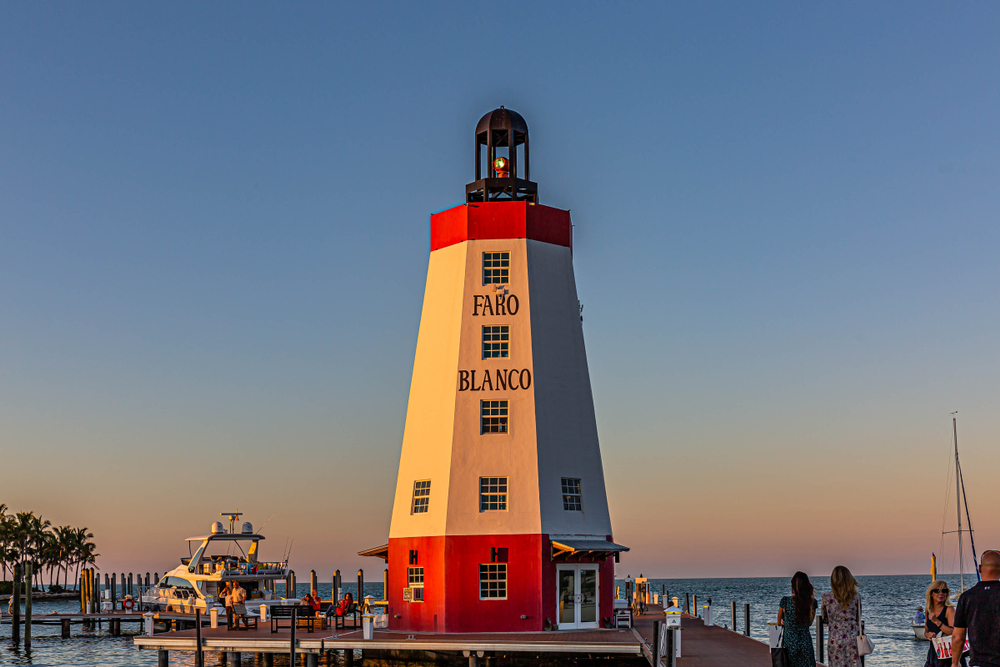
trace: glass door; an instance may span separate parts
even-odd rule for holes
[[[558,625],[560,629],[593,628],[599,627],[599,589],[598,566],[593,564],[557,565],[557,577]]]

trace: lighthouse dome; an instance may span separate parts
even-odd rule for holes
[[[506,109],[502,106],[484,115],[477,124],[476,133],[477,136],[490,130],[513,130],[519,133],[527,134],[528,130],[526,122],[522,116],[515,111]]]

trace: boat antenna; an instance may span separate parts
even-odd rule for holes
[[[292,549],[294,545],[294,538],[293,538],[289,547],[287,556],[286,556],[285,560],[286,564],[288,563]]]
[[[256,531],[258,534],[262,534],[263,529],[270,521],[275,515],[277,513],[272,513],[271,518],[270,516],[266,522]]]

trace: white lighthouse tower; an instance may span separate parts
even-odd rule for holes
[[[476,128],[476,180],[467,186],[467,203],[431,216],[431,249],[388,544],[362,553],[387,558],[390,628],[402,630],[449,632],[506,631],[599,627],[613,615],[614,561],[617,552],[627,550],[613,540],[572,259],[572,228],[569,212],[537,204],[537,186],[530,181],[528,128],[522,116],[502,107],[484,116]]]

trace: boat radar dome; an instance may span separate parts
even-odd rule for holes
[[[242,525],[242,534],[253,534],[253,525],[249,522],[244,522]]]
[[[222,522],[217,522],[212,523],[211,530],[211,534],[220,534],[225,532],[224,526]]]
[[[467,185],[467,203],[499,201],[519,201],[538,202],[537,185],[530,180],[529,143],[527,123],[519,113],[501,107],[483,116],[478,123],[475,132],[475,181]],[[486,146],[485,165],[482,148]]]

